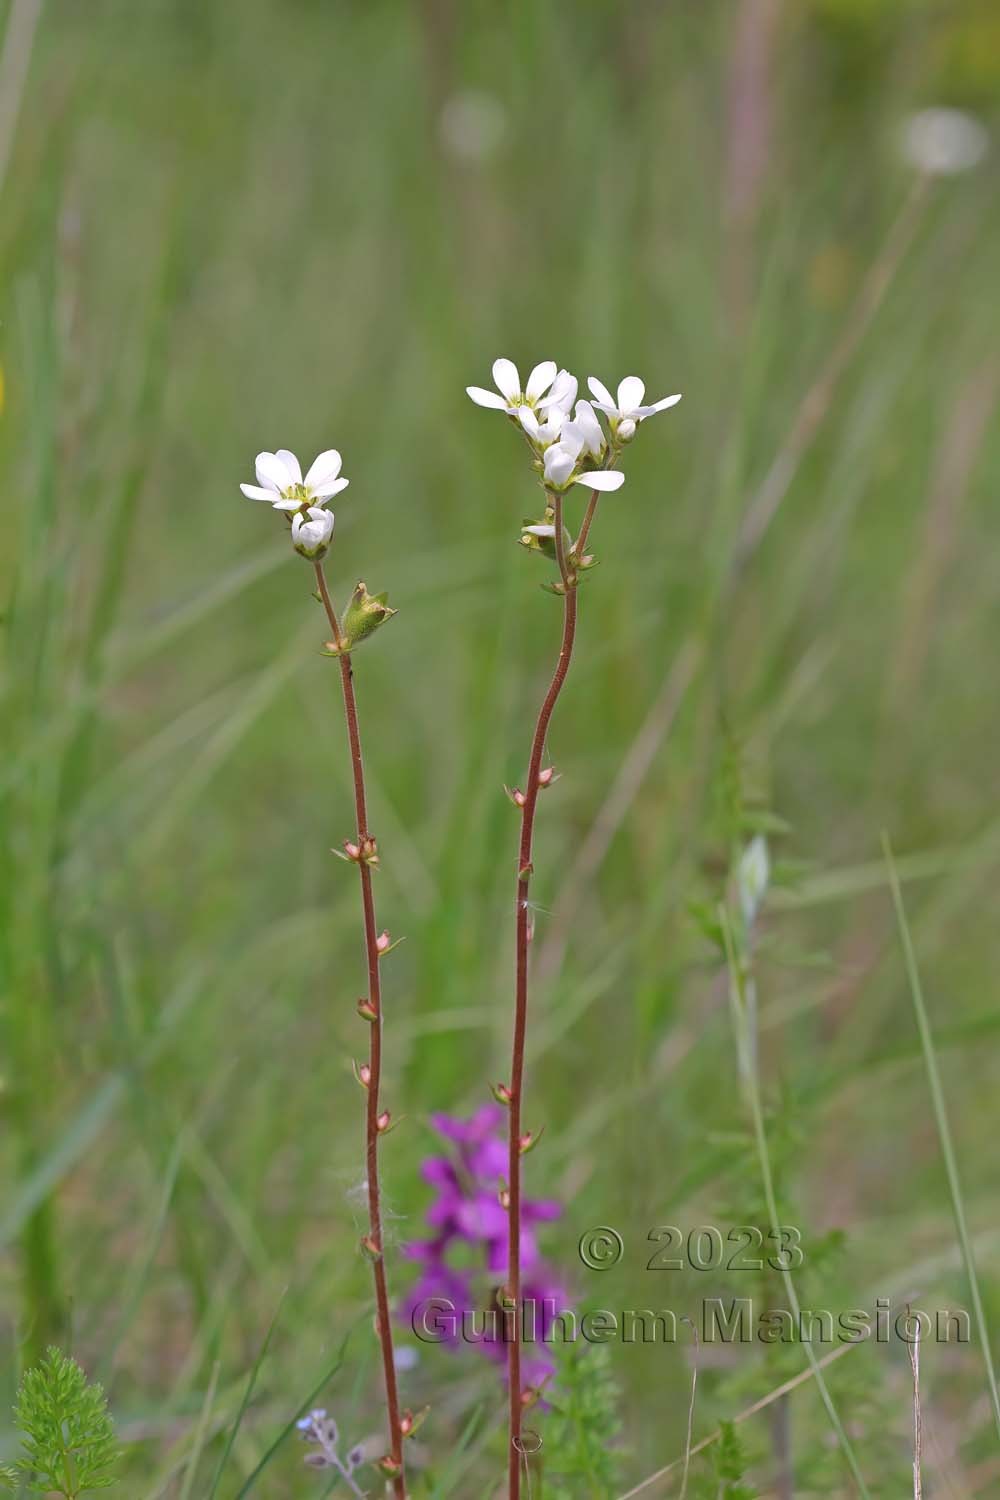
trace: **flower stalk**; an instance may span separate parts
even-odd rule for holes
[[[576,634],[579,581],[595,560],[585,552],[600,494],[620,490],[625,476],[616,468],[623,449],[635,439],[640,424],[682,399],[676,394],[646,405],[644,382],[632,375],[620,381],[615,396],[594,376],[587,380],[592,399],[577,400],[578,380],[551,360],[535,365],[523,386],[519,371],[509,359],[497,359],[492,368],[496,392],[474,385],[466,390],[476,405],[499,410],[522,431],[546,497],[544,518],[523,522],[520,541],[527,551],[556,562],[560,580],[544,586],[563,599],[562,635],[558,658],[534,726],[524,789],[508,787],[507,794],[521,813],[515,904],[515,1004],[510,1081],[492,1086],[493,1096],[508,1108],[508,1177],[499,1197],[508,1214],[507,1279],[500,1298],[506,1312],[509,1398],[508,1500],[520,1500],[523,1457],[522,1414],[540,1396],[537,1389],[522,1383],[521,1335],[523,1207],[521,1158],[537,1144],[542,1130],[525,1131],[522,1124],[525,1053],[529,999],[529,953],[532,933],[528,902],[533,866],[533,838],[538,795],[554,781],[554,769],[542,766],[548,728],[571,665]],[[574,485],[586,486],[592,492],[575,542],[571,539],[564,522],[564,500]]]
[[[369,1023],[369,1060],[361,1067],[366,1093],[366,1171],[369,1225],[364,1241],[365,1254],[372,1264],[376,1306],[376,1331],[380,1342],[390,1442],[386,1472],[390,1475],[396,1500],[406,1500],[406,1487],[403,1454],[403,1437],[385,1268],[378,1159],[379,1139],[388,1129],[389,1115],[380,1108],[382,1053],[382,1011],[380,961],[382,957],[372,881],[373,860],[361,857],[355,859],[360,881],[368,981],[367,1004],[359,1010]],[[363,760],[349,640],[344,635],[331,599],[322,562],[314,562],[318,590],[337,650],[352,770],[357,827],[356,846],[359,851],[376,846],[369,829]]]

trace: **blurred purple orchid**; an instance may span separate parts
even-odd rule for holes
[[[398,1311],[411,1327],[416,1310],[429,1299],[446,1298],[458,1313],[453,1335],[443,1340],[455,1347],[471,1341],[498,1364],[506,1364],[501,1317],[486,1318],[484,1314],[497,1308],[496,1295],[507,1268],[507,1215],[499,1196],[507,1172],[507,1145],[503,1137],[504,1111],[500,1105],[485,1105],[465,1121],[443,1114],[431,1115],[431,1124],[452,1147],[451,1153],[425,1158],[420,1172],[437,1194],[425,1216],[432,1235],[409,1243],[402,1253],[421,1267],[421,1275]],[[569,1305],[566,1294],[542,1259],[533,1226],[559,1218],[562,1206],[553,1199],[523,1199],[521,1243],[522,1300],[525,1353],[523,1364],[525,1383],[538,1387],[555,1368],[544,1344],[560,1312]],[[475,1325],[482,1332],[472,1339],[462,1332],[462,1315],[476,1314]]]

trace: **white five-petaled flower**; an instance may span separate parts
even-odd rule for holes
[[[586,440],[579,430],[573,430],[577,424],[569,423],[564,429],[559,441],[551,445],[545,452],[543,460],[543,473],[546,486],[557,489],[564,489],[572,482],[586,485],[595,490],[616,491],[624,482],[624,476],[620,471],[604,469],[574,473],[586,444]]]
[[[320,506],[348,486],[349,480],[339,477],[342,461],[338,450],[326,450],[316,458],[304,477],[297,457],[289,450],[280,449],[273,453],[265,452],[258,454],[255,463],[257,485],[240,484],[241,492],[249,498],[270,503],[276,510],[297,511],[309,506]]]
[[[591,403],[584,398],[577,402],[574,418],[563,425],[560,438],[562,442],[579,442],[581,452],[585,451],[596,457],[600,457],[605,447],[605,436]]]
[[[492,366],[492,374],[499,393],[475,386],[466,387],[467,393],[476,404],[500,410],[516,415],[523,406],[534,408],[552,385],[557,373],[557,367],[554,361],[543,361],[532,369],[526,384],[522,390],[520,375],[515,364],[508,359],[498,358]]]
[[[618,385],[616,399],[597,377],[588,377],[588,386],[595,399],[594,404],[598,410],[606,414],[616,427],[618,435],[626,439],[634,435],[636,425],[649,416],[673,406],[682,399],[680,394],[675,394],[644,406],[645,387],[644,382],[636,376],[627,376]]]
[[[310,560],[317,560],[325,554],[334,529],[334,514],[320,506],[314,506],[307,509],[304,516],[300,510],[292,518],[291,531],[292,541],[296,551]]]

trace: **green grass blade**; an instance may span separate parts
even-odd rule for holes
[[[206,1500],[213,1500],[256,1385],[257,1378],[268,1350],[281,1310],[286,1292],[283,1291],[247,1381],[243,1396],[234,1421],[227,1435],[226,1441]]]
[[[719,917],[725,941],[733,1013],[736,1024],[740,1067],[752,1116],[754,1134],[770,1227],[773,1234],[779,1235],[780,1223],[770,1155],[764,1121],[754,1052],[748,1032],[746,1001],[733,941],[728,911],[720,904]],[[830,1424],[862,1500],[872,1500],[855,1453],[810,1340],[805,1338],[802,1343]],[[781,1268],[780,1272],[788,1301],[797,1325],[801,1327],[801,1309],[793,1278],[787,1269]]]
[[[978,1336],[983,1354],[995,1422],[1000,1436],[1000,1395],[965,1210],[963,1194],[938,1065],[934,1040],[897,871],[888,835],[883,832],[882,843],[911,996],[919,1033],[936,1125],[948,1182],[954,1218],[972,1301]]]

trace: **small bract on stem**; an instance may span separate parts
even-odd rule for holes
[[[508,792],[521,814],[515,898],[515,999],[510,1081],[493,1085],[493,1096],[508,1109],[508,1181],[500,1196],[508,1215],[507,1275],[502,1298],[515,1315],[505,1321],[508,1331],[508,1493],[511,1500],[519,1500],[524,1460],[522,1415],[540,1393],[523,1385],[520,1332],[522,1252],[522,1157],[537,1144],[542,1130],[525,1131],[522,1124],[531,932],[529,893],[533,869],[533,837],[538,795],[555,780],[553,767],[543,767],[547,730],[571,665],[576,635],[579,584],[595,560],[586,551],[601,494],[619,490],[625,479],[618,466],[623,447],[633,440],[642,421],[681,400],[678,394],[646,406],[643,381],[631,375],[618,384],[617,399],[593,376],[588,383],[595,402],[577,400],[578,380],[550,360],[535,366],[523,388],[516,365],[502,358],[492,368],[498,395],[481,387],[467,387],[470,398],[479,405],[503,411],[522,428],[546,499],[543,518],[522,523],[521,544],[556,563],[559,578],[546,586],[564,600],[560,651],[532,733],[525,786]],[[564,511],[572,485],[587,485],[591,492],[575,541]]]
[[[369,1225],[359,1247],[372,1266],[376,1305],[375,1326],[381,1349],[390,1448],[377,1465],[390,1481],[397,1500],[404,1500],[407,1494],[403,1452],[404,1423],[400,1408],[385,1265],[378,1152],[380,1138],[390,1130],[390,1114],[380,1107],[383,1009],[380,964],[391,946],[387,934],[378,932],[372,875],[379,862],[377,843],[369,828],[364,767],[352,663],[353,650],[393,614],[383,595],[371,597],[364,583],[358,584],[341,619],[332,601],[322,562],[334,529],[334,516],[325,509],[325,502],[349,483],[340,477],[341,455],[334,449],[321,454],[303,477],[297,458],[288,450],[259,454],[255,463],[259,486],[240,485],[247,498],[264,500],[291,517],[290,534],[294,550],[313,563],[318,598],[322,605],[332,634],[324,653],[338,658],[352,772],[357,833],[343,843],[344,857],[356,865],[359,874],[368,993],[356,1006],[369,1031],[368,1061],[354,1067],[365,1092],[365,1161]]]

